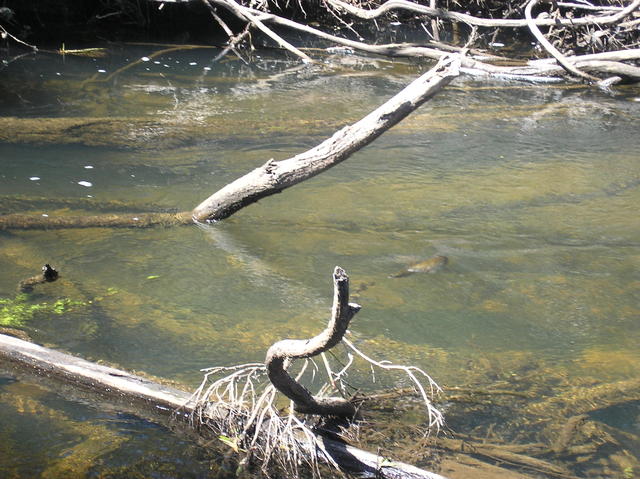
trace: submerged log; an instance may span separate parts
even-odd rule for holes
[[[82,391],[117,401],[117,408],[138,414],[141,410],[147,411],[151,417],[168,421],[172,416],[185,423],[187,418],[194,408],[190,393],[158,383],[116,368],[105,366],[12,337],[0,334],[0,367],[11,370],[17,369],[46,377],[66,386],[72,386]],[[365,477],[372,477],[400,479],[444,479],[442,476],[359,449],[331,439],[319,437],[320,447],[325,448],[318,454],[328,462],[334,461],[344,472],[361,474]],[[179,410],[180,414],[174,415]]]
[[[460,452],[465,451],[469,454],[512,465],[512,466],[521,467],[542,473],[546,475],[568,479],[578,479],[568,469],[546,461],[523,454],[513,452],[504,447],[501,447],[490,444],[482,444],[461,440],[445,438],[438,438],[435,442],[435,446],[442,449],[454,452]]]
[[[0,230],[17,229],[23,230],[38,229],[88,228],[97,227],[109,227],[114,228],[123,227],[130,228],[134,227],[169,226],[174,226],[192,223],[190,211],[175,213],[107,214],[83,216],[39,216],[20,214],[12,214],[0,216]]]

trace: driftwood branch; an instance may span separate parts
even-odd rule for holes
[[[538,41],[558,62],[565,70],[574,75],[596,83],[600,79],[585,73],[577,68],[558,50],[546,39],[532,18],[532,8],[537,4],[539,0],[530,0],[525,7],[525,16],[529,29]]]
[[[458,75],[458,57],[449,57],[439,63],[432,69],[414,81],[387,102],[361,120],[338,131],[334,135],[317,146],[292,158],[280,161],[270,160],[265,164],[222,188],[196,207],[193,212],[194,220],[200,222],[221,220],[231,215],[240,209],[265,197],[274,194],[320,173],[334,166],[368,144],[408,115],[429,99]]]
[[[348,158],[352,154],[367,145],[403,119],[438,92],[459,74],[459,56],[443,55],[443,59],[432,69],[414,81],[387,102],[355,124],[344,127],[319,145],[292,158],[278,162],[271,160],[261,167],[225,186],[196,207],[192,212],[166,213],[108,214],[89,216],[58,216],[54,217],[14,214],[0,216],[0,229],[41,229],[107,227],[141,227],[185,225],[194,220],[198,222],[210,222],[224,219],[240,209],[265,197],[281,191],[318,174]]]
[[[326,329],[316,336],[307,340],[282,340],[271,346],[267,352],[265,363],[269,379],[276,388],[294,402],[296,411],[309,414],[328,415],[351,418],[356,415],[356,407],[350,402],[342,398],[332,397],[314,397],[310,391],[288,374],[286,367],[291,360],[310,358],[322,353],[330,349],[341,341],[353,316],[360,310],[360,305],[353,303],[349,303],[349,278],[342,268],[336,267],[333,274],[334,290],[334,297],[331,318]]]
[[[167,422],[172,418],[186,422],[190,414],[194,412],[195,405],[190,393],[157,383],[126,371],[90,362],[83,359],[2,334],[0,334],[0,367],[39,378],[56,387],[63,385],[65,394],[69,394],[69,387],[76,388],[83,398],[88,392],[104,401],[113,402],[118,409],[158,420]],[[336,464],[345,472],[361,474],[367,477],[378,477],[384,479],[444,479],[442,476],[359,449],[338,441],[319,436],[309,445],[308,454],[316,454],[331,464]]]

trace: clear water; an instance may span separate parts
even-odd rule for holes
[[[26,328],[35,341],[94,360],[102,360],[196,386],[205,367],[261,360],[268,346],[280,338],[314,334],[327,318],[332,295],[331,272],[336,264],[348,270],[362,308],[351,328],[363,348],[382,357],[425,367],[442,386],[491,385],[499,375],[528,369],[534,361],[555,370],[559,376],[604,383],[638,378],[640,367],[640,88],[629,86],[607,93],[591,89],[490,83],[459,79],[403,123],[337,167],[282,194],[264,200],[211,227],[0,231],[0,298],[13,298],[18,281],[36,273],[42,264],[51,263],[62,272],[62,280],[36,290],[33,303],[64,297],[94,303],[60,316],[35,315]],[[26,212],[39,215],[98,214],[101,202],[120,201],[162,209],[188,210],[233,179],[273,158],[282,160],[315,145],[343,125],[372,110],[426,68],[405,63],[336,56],[319,65],[301,66],[265,52],[248,65],[233,57],[214,62],[217,50],[201,49],[168,52],[154,57],[151,46],[129,46],[98,59],[44,53],[14,61],[0,71],[0,115],[11,118],[13,132],[0,143],[0,214]],[[166,477],[207,477],[207,463],[201,452],[170,432],[134,417],[96,411],[8,377],[0,386],[1,422],[0,475],[58,477],[92,477],[104,471],[166,471]],[[438,273],[389,278],[408,264],[437,254],[449,257],[449,265]],[[624,417],[638,417],[638,402],[603,413],[614,427]],[[638,420],[624,422],[628,433],[639,435]],[[93,119],[93,126],[70,126],[71,119]],[[91,441],[103,435],[113,439],[97,448]],[[107,118],[115,129],[95,127]]]

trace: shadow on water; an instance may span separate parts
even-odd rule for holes
[[[545,444],[527,452],[541,460],[560,463],[568,475],[625,477],[639,469],[637,405],[640,276],[640,224],[637,220],[640,184],[637,88],[624,87],[612,95],[583,89],[484,83],[460,79],[398,126],[341,165],[284,193],[264,200],[218,225],[149,229],[101,229],[0,232],[0,298],[14,299],[17,282],[49,262],[63,272],[60,281],[43,286],[28,302],[33,305],[68,297],[84,305],[54,318],[35,314],[25,328],[37,342],[182,382],[193,388],[200,380],[200,368],[261,360],[270,344],[285,337],[309,337],[325,325],[331,302],[331,272],[336,264],[350,272],[354,299],[364,306],[351,327],[355,342],[373,355],[423,367],[447,389],[442,402],[455,432],[504,446],[492,454],[514,452],[519,444]],[[97,59],[46,54],[16,61],[0,72],[0,212],[45,215],[94,214],[100,211],[188,210],[231,180],[268,160],[293,156],[373,109],[420,72],[418,66],[351,56],[329,56],[325,64],[300,67],[273,53],[247,65],[232,57],[213,63],[217,50],[193,49],[154,55],[150,46],[128,46]],[[0,470],[12,477],[53,476],[69,466],[81,475],[143,476],[152,470],[166,472],[167,477],[207,477],[207,461],[168,431],[139,420],[75,406],[25,383],[8,379],[0,385],[0,397],[5,402]],[[390,424],[387,434],[423,464],[435,460],[413,432],[424,423],[409,398],[373,408],[377,423]],[[437,255],[447,256],[447,265],[435,272],[389,278],[410,264]],[[371,430],[365,442],[387,448],[389,443]],[[380,377],[380,388],[407,386]],[[46,431],[36,438],[25,430]]]

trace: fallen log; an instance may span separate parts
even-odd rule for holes
[[[448,56],[381,106],[357,122],[338,131],[331,137],[315,147],[291,158],[280,161],[270,160],[265,164],[222,188],[205,200],[193,210],[193,219],[198,222],[214,222],[228,217],[242,208],[312,177],[342,162],[352,154],[370,143],[387,130],[402,120],[459,75],[459,56]]]
[[[6,370],[43,378],[47,381],[64,386],[66,396],[70,385],[82,395],[100,396],[100,401],[115,402],[117,409],[140,415],[161,422],[178,421],[183,427],[187,427],[189,419],[195,411],[196,403],[192,394],[119,369],[95,363],[0,333],[0,368]],[[442,476],[353,447],[343,442],[318,435],[314,441],[310,442],[306,451],[331,465],[336,465],[344,472],[353,473],[367,477],[402,479],[444,479]],[[207,429],[203,428],[197,432],[207,436]]]

